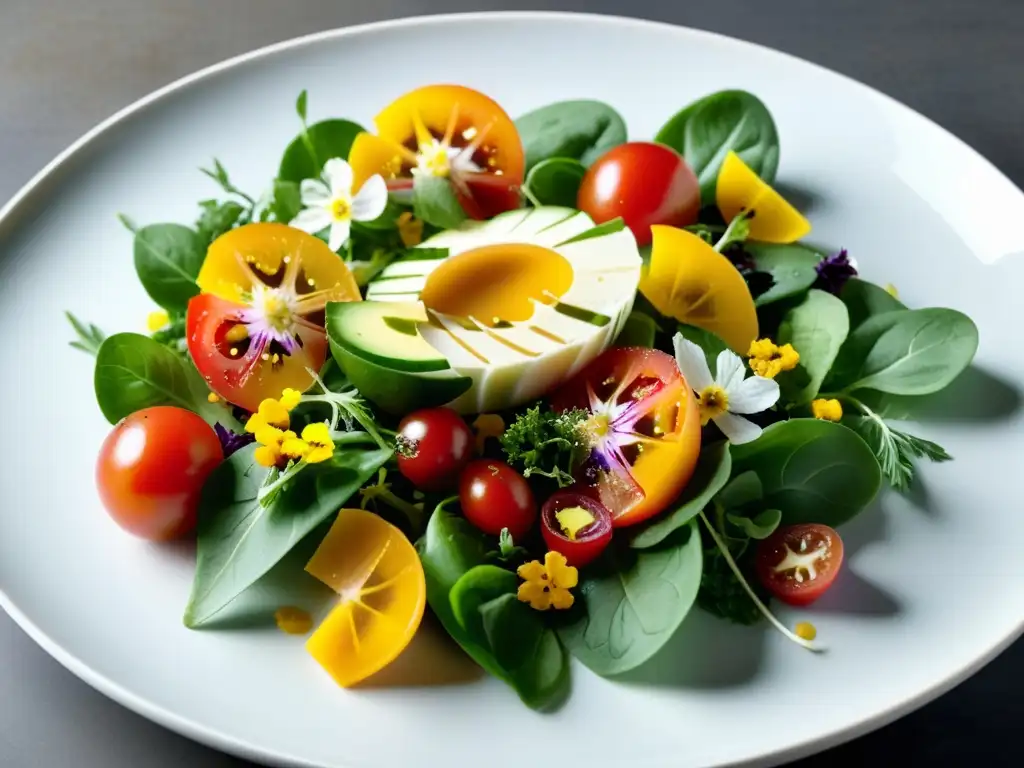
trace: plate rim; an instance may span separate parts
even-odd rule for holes
[[[0,209],[0,243],[31,209],[34,197],[45,195],[48,184],[58,183],[72,161],[84,159],[98,138],[114,127],[192,85],[244,65],[281,53],[351,36],[371,35],[388,30],[463,22],[484,23],[507,21],[578,21],[593,25],[659,30],[713,40],[717,43],[767,52],[837,78],[911,117],[930,130],[936,130],[1007,183],[1007,187],[1024,198],[1024,192],[983,154],[948,129],[904,103],[848,75],[776,48],[717,32],[669,22],[611,14],[564,11],[481,11],[408,16],[328,29],[276,42],[223,60],[183,76],[139,98],[94,125],[37,171]],[[55,641],[12,601],[0,584],[0,607],[36,644],[71,673],[103,695],[139,715],[175,733],[209,747],[242,758],[288,768],[323,768],[322,764],[276,750],[255,746],[149,701],[93,668]],[[889,724],[939,698],[983,668],[1024,634],[1024,616],[1011,631],[969,662],[949,672],[931,686],[892,703],[889,707],[849,724],[731,765],[777,765],[836,747]]]

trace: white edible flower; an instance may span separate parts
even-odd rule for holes
[[[762,428],[737,414],[754,414],[766,410],[775,404],[780,396],[779,385],[773,380],[757,375],[745,379],[745,367],[741,358],[729,349],[720,352],[716,361],[716,376],[712,375],[701,347],[677,333],[674,339],[675,357],[680,370],[697,397],[702,425],[712,420],[732,444],[750,443],[761,435]]]
[[[304,208],[289,224],[310,234],[315,234],[330,226],[329,247],[336,252],[345,245],[349,239],[352,221],[371,221],[379,217],[384,212],[388,199],[388,191],[384,179],[379,175],[372,176],[353,195],[353,172],[350,165],[342,158],[334,158],[327,161],[323,168],[322,179],[305,179],[300,183],[301,201]]]

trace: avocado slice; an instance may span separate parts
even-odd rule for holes
[[[326,313],[326,327],[332,346],[338,346],[354,356],[396,371],[417,372],[443,371],[450,368],[449,362],[423,338],[418,329],[418,324],[428,320],[424,306],[417,302],[358,301],[356,302],[328,302]]]

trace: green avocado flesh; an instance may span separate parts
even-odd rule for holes
[[[425,310],[420,303],[410,302],[361,301],[357,302],[333,302],[328,304],[326,325],[331,344],[344,349],[354,356],[397,371],[416,372],[444,371],[450,368],[449,362],[420,335],[416,324],[427,321]]]

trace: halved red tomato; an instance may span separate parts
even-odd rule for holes
[[[358,188],[373,175],[380,174],[393,192],[412,189],[414,173],[448,178],[467,215],[476,219],[485,219],[521,206],[520,189],[524,177],[525,159],[521,141],[514,122],[502,108],[490,98],[470,88],[452,85],[430,85],[407,93],[385,108],[375,119],[377,134],[361,133],[350,150],[349,161],[354,173],[354,187]]]
[[[234,404],[254,412],[264,398],[278,398],[285,387],[305,391],[314,381],[307,368],[318,372],[325,362],[328,347],[324,327],[324,311],[327,301],[356,301],[361,299],[356,281],[341,258],[319,239],[283,224],[253,223],[228,232],[212,242],[197,281],[204,293],[189,301],[186,328],[188,348],[194,362],[212,391]]]
[[[756,551],[755,566],[760,580],[767,590],[784,603],[795,606],[806,606],[818,599],[833,584],[843,563],[844,549],[842,540],[835,530],[826,525],[807,523],[780,528],[768,538],[760,542]]]
[[[673,357],[661,351],[643,348],[614,348],[605,352],[563,386],[552,398],[553,408],[564,411],[575,407],[588,410],[591,415],[587,425],[594,447],[581,479],[609,510],[615,527],[636,524],[662,511],[675,499],[692,476],[700,449],[701,425],[695,400]]]

